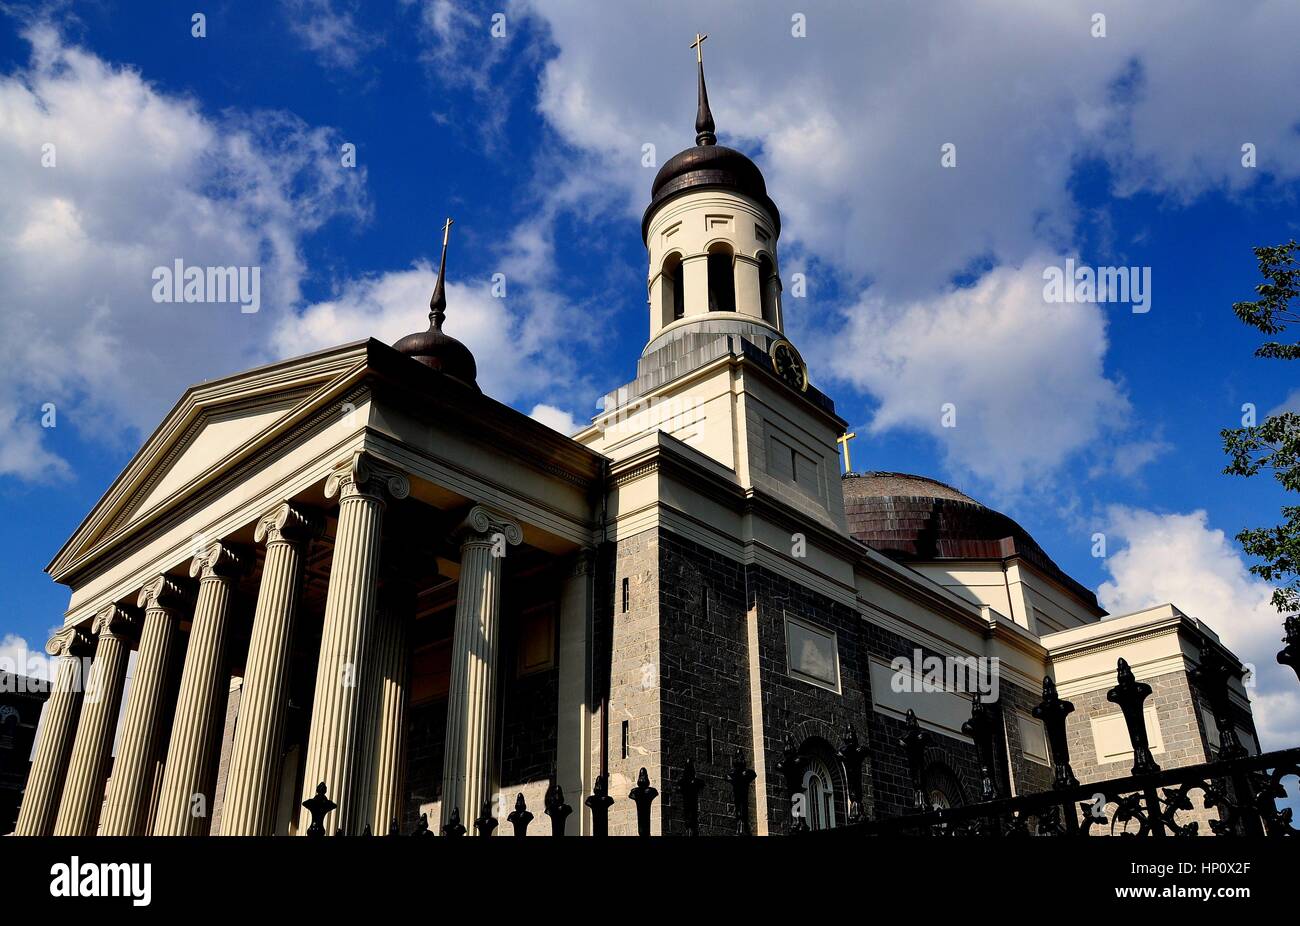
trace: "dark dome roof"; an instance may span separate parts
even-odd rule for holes
[[[430,302],[429,329],[403,337],[393,345],[396,350],[409,356],[428,367],[476,391],[481,392],[476,382],[477,369],[475,360],[470,350],[462,343],[442,331],[446,306],[445,284],[448,243],[453,220],[449,217],[443,227],[443,245],[439,268]]]
[[[1001,559],[1018,556],[1072,592],[1090,608],[1102,614],[1094,593],[1063,572],[1021,526],[1008,516],[987,507],[947,484],[922,476],[885,472],[845,475],[841,481],[849,533],[859,541],[900,562],[952,559]]]
[[[428,330],[405,336],[393,345],[396,350],[414,358],[423,364],[477,391],[481,391],[476,382],[476,362],[470,350],[459,341],[441,331],[441,327],[431,326]]]
[[[652,185],[651,200],[643,219],[643,239],[646,233],[652,213],[668,199],[690,190],[706,187],[721,187],[747,196],[759,202],[770,214],[775,225],[774,232],[779,235],[780,227],[780,213],[767,193],[765,181],[761,172],[751,159],[737,150],[716,144],[706,144],[691,147],[673,156],[661,167]]]

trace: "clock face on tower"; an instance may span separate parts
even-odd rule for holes
[[[776,373],[792,388],[800,392],[806,391],[808,387],[808,380],[806,367],[798,352],[788,340],[778,340],[771,345],[770,354]]]

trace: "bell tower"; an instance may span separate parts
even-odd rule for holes
[[[694,145],[667,159],[655,177],[641,229],[648,256],[647,284],[649,336],[638,361],[636,379],[605,395],[592,425],[574,438],[620,462],[659,453],[691,459],[696,452],[722,466],[728,481],[745,492],[776,500],[805,518],[842,532],[844,521],[836,439],[845,429],[830,399],[811,384],[805,363],[785,335],[778,253],[781,217],[757,165],[744,153],[719,144],[705,81],[702,49],[706,36],[697,33],[691,46],[696,56],[698,96]]]
[[[781,289],[776,250],[781,214],[767,194],[764,178],[755,164],[741,152],[718,145],[705,82],[702,49],[706,35],[697,34],[691,46],[696,51],[698,88],[695,146],[679,153],[665,163],[653,182],[650,204],[642,222],[643,238],[648,251],[649,353],[673,335],[700,328],[703,322],[713,331],[724,321],[744,322],[735,331],[765,330],[770,337],[782,335]]]

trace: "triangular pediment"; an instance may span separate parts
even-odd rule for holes
[[[184,501],[185,497],[305,415],[329,398],[342,383],[354,380],[366,368],[367,342],[358,342],[191,387],[145,443],[46,570],[57,577],[119,537]]]

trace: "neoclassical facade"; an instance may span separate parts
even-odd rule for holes
[[[303,833],[310,819],[301,805],[323,782],[336,805],[324,822],[329,833],[408,831],[425,814],[432,829],[491,818],[501,825],[521,795],[536,814],[556,787],[574,810],[568,833],[592,831],[584,799],[601,780],[612,797],[611,833],[636,831],[629,791],[642,768],[661,791],[650,821],[655,834],[682,831],[677,781],[689,766],[701,777],[700,832],[734,833],[736,811],[725,783],[735,767],[753,771],[747,823],[758,834],[786,832],[800,813],[815,827],[906,811],[911,800],[900,742],[908,710],[930,734],[925,789],[935,805],[977,800],[988,776],[1003,796],[1052,786],[1052,751],[1034,711],[1045,676],[1078,706],[1069,727],[1072,767],[1083,782],[1122,773],[1131,757],[1117,709],[1105,700],[1120,655],[1160,694],[1148,708],[1154,755],[1171,766],[1206,760],[1218,742],[1190,673],[1208,647],[1237,664],[1208,627],[1170,605],[1107,620],[1092,593],[1064,573],[1018,524],[941,482],[892,472],[840,474],[842,420],[787,337],[779,255],[780,214],[752,160],[717,143],[700,62],[696,144],[663,164],[644,217],[649,335],[632,381],[606,395],[601,415],[571,439],[480,393],[474,356],[444,330],[446,239],[428,329],[396,342],[361,341],[191,387],[49,565],[50,576],[72,590],[65,622],[46,647],[60,662],[15,831],[20,835],[263,835]],[[913,686],[926,662],[993,670],[997,692],[973,692],[956,680]],[[975,694],[992,706],[996,748],[990,769],[967,731]],[[860,782],[850,782],[835,754],[850,727],[866,749]],[[1233,692],[1242,740],[1257,749],[1244,688]],[[795,755],[802,773],[801,808],[792,805],[784,775]]]

